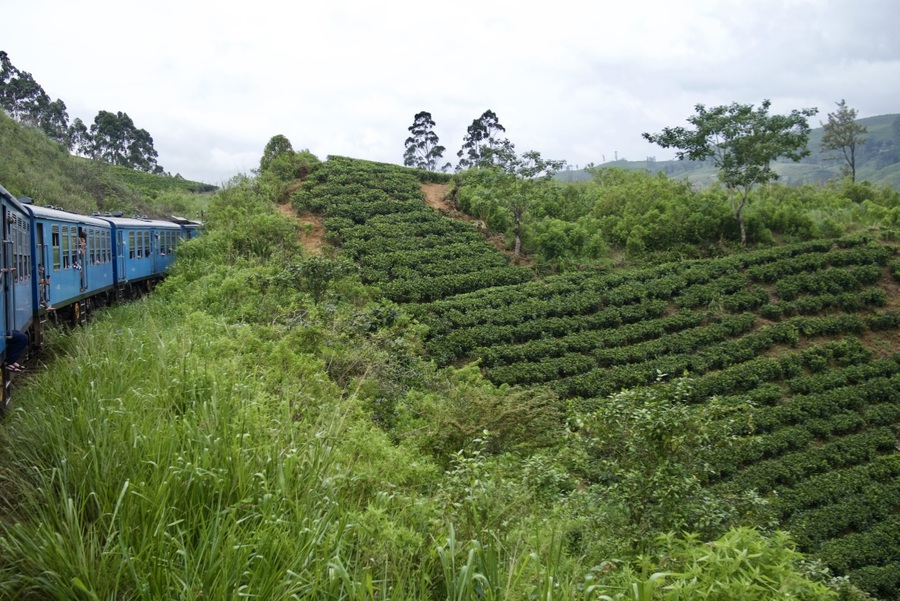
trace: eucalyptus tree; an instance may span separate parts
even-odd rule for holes
[[[695,106],[696,114],[687,119],[694,129],[682,127],[666,128],[659,134],[642,133],[645,139],[664,148],[677,148],[676,157],[680,160],[702,161],[710,158],[719,171],[718,176],[728,192],[729,202],[740,229],[741,243],[746,245],[746,233],[743,212],[754,186],[778,179],[778,175],[771,169],[771,162],[782,157],[797,161],[810,154],[807,145],[810,130],[808,119],[819,111],[815,108],[795,109],[788,115],[769,115],[770,101],[765,99],[759,108],[754,109],[753,105],[734,103],[707,109],[702,103]]]
[[[412,134],[405,141],[404,165],[434,172],[438,170],[438,164],[447,148],[439,144],[439,139],[433,129],[435,124],[429,112],[423,111],[414,115],[414,122],[407,130]],[[445,171],[449,166],[449,162],[440,168]]]
[[[502,161],[502,157],[507,156],[513,150],[513,146],[506,138],[500,139],[499,134],[506,131],[493,111],[488,109],[467,128],[467,133],[463,140],[463,144],[457,155],[459,159],[457,170],[494,164]]]
[[[146,130],[137,128],[132,120],[127,114],[120,111],[116,113],[100,110],[89,130],[92,158],[146,172],[161,173],[162,169],[156,162],[158,154],[153,145],[153,139]]]
[[[820,148],[824,151],[840,151],[845,163],[842,170],[845,176],[849,176],[852,182],[855,182],[856,172],[856,149],[866,141],[863,135],[869,130],[856,122],[857,110],[847,106],[844,99],[837,103],[838,109],[833,113],[827,113],[827,123],[823,123],[823,136]]]

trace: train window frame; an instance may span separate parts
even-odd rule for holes
[[[61,243],[62,269],[65,270],[70,268],[71,262],[70,245],[69,226],[65,225],[61,227]]]
[[[61,267],[61,253],[60,230],[60,225],[52,225],[51,230],[52,265],[52,270],[56,272],[60,271]]]

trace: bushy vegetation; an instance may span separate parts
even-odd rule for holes
[[[719,419],[720,411],[694,413],[683,397],[696,394],[689,382],[614,396],[608,410],[572,407],[549,388],[494,385],[475,367],[439,367],[422,354],[427,332],[340,257],[303,255],[294,223],[273,211],[277,196],[254,178],[231,181],[212,201],[205,235],[180,246],[174,272],[151,297],[100,315],[89,326],[53,335],[42,368],[17,390],[12,416],[0,431],[3,519],[0,523],[0,596],[11,598],[100,598],[593,599],[676,599],[706,591],[721,598],[838,599],[838,585],[821,567],[804,563],[788,537],[751,518],[763,505],[749,496],[732,511],[702,512],[701,507],[725,507],[697,487],[702,469],[690,458],[727,448],[741,419]],[[325,197],[307,188],[298,198],[299,204],[332,210]],[[666,488],[678,482],[684,504],[667,505]],[[628,448],[631,431],[652,445]],[[624,497],[616,492],[639,481],[643,488]],[[653,515],[641,516],[639,506],[654,502]],[[356,165],[348,184],[366,171]],[[671,534],[675,528],[704,535]],[[388,200],[374,191],[372,203]]]
[[[618,265],[617,259],[624,254],[629,264],[712,257],[736,251],[741,235],[729,206],[726,191],[717,185],[699,188],[663,175],[611,167],[590,170],[593,180],[575,183],[550,182],[533,187],[525,218],[523,242],[526,253],[531,255],[539,268],[550,271]],[[776,241],[780,243],[823,239],[863,232],[889,240],[895,239],[900,225],[900,193],[888,187],[846,182],[823,185],[788,186],[774,183],[753,192],[744,214],[748,244],[762,248]],[[491,231],[505,234],[511,247],[512,221],[489,169],[476,169],[457,175],[450,195],[459,209],[484,221]]]

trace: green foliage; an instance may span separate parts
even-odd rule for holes
[[[146,130],[136,128],[132,120],[127,114],[120,111],[114,114],[110,112],[101,110],[97,115],[89,129],[91,143],[90,156],[108,163],[127,167],[145,172],[160,174],[165,170],[157,164],[158,153],[153,146],[153,139]]]
[[[492,110],[488,109],[468,127],[461,149],[457,153],[459,160],[457,171],[464,169],[490,166],[498,163],[502,164],[505,153],[511,149],[511,144],[508,139],[498,139],[499,132],[506,132],[505,128],[501,125],[497,116]]]
[[[857,147],[862,145],[865,141],[863,134],[867,133],[866,127],[856,123],[857,111],[848,107],[843,99],[837,103],[838,109],[833,113],[828,113],[828,121],[823,126],[823,133],[821,147],[823,151],[840,150],[844,163],[842,170],[845,175],[850,177],[851,182],[856,182],[856,157]]]
[[[717,540],[705,544],[696,537],[690,536],[683,538],[668,535],[660,541],[660,554],[656,568],[652,563],[643,567],[645,573],[664,568],[666,575],[656,588],[659,599],[710,599],[725,600],[732,599],[753,600],[788,599],[807,600],[836,599],[837,595],[825,585],[807,576],[801,563],[802,555],[796,551],[788,535],[783,532],[777,532],[767,538],[754,529],[739,528],[730,531]]]
[[[806,146],[810,130],[807,119],[817,113],[817,109],[794,110],[787,116],[768,114],[771,102],[765,99],[755,111],[752,105],[733,104],[708,109],[702,104],[695,105],[696,114],[687,120],[695,128],[691,130],[682,127],[666,128],[659,134],[643,133],[644,138],[665,148],[675,147],[677,159],[700,160],[711,159],[719,171],[719,178],[728,191],[733,213],[740,227],[742,244],[747,244],[743,211],[753,187],[777,179],[778,175],[771,168],[771,162],[782,156],[797,161],[809,154]],[[735,193],[740,193],[740,198],[735,198]]]
[[[690,381],[681,378],[668,386],[621,392],[597,404],[588,412],[575,410],[570,417],[568,451],[576,461],[575,469],[592,487],[599,507],[606,512],[610,528],[619,528],[618,536],[627,537],[634,549],[643,550],[655,534],[668,528],[710,533],[720,528],[739,511],[734,498],[720,499],[703,487],[703,482],[711,468],[703,458],[730,444],[734,422],[740,418],[734,410],[713,399],[699,405],[689,403],[693,394]]]
[[[320,302],[335,282],[356,272],[355,266],[348,261],[342,259],[322,256],[305,256],[298,262],[287,265],[283,273],[277,279],[278,283],[287,286],[292,286],[298,289],[308,292],[316,303]]]

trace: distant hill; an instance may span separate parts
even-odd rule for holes
[[[900,189],[900,114],[887,114],[856,121],[868,129],[864,143],[857,151],[857,180],[886,185]],[[821,152],[823,128],[819,127],[812,130],[809,141],[810,156],[799,163],[779,162],[773,164],[783,183],[792,184],[818,183],[841,178],[842,159],[837,152]],[[717,171],[710,162],[674,161],[632,161],[620,160],[603,163],[599,167],[613,167],[648,170],[652,172],[662,171],[674,179],[686,179],[698,185],[705,185],[716,181]],[[582,169],[559,172],[556,178],[562,181],[577,181],[590,179],[591,175]]]

